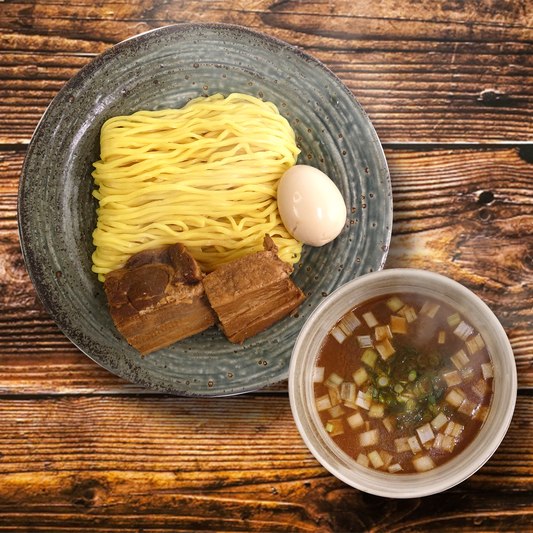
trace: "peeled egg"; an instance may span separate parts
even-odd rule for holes
[[[295,165],[285,172],[279,182],[277,197],[278,207],[283,224],[295,239],[312,246],[321,246],[335,239],[343,229],[346,219],[346,206],[340,191],[331,179],[321,171],[313,167],[304,165]]]

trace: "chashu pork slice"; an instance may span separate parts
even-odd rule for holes
[[[110,307],[110,313],[119,331],[133,347],[145,355],[202,331],[215,324],[216,317],[208,302],[202,283],[203,273],[184,245],[179,243],[165,248],[147,250],[133,255],[122,269],[107,273],[104,285]]]
[[[240,258],[220,267],[206,276],[202,281],[210,304],[217,313],[220,325],[228,339],[233,343],[242,343],[245,339],[256,335],[299,307],[306,297],[289,276],[294,271],[291,265],[279,259],[274,243],[267,234],[265,238],[265,251],[259,252]]]

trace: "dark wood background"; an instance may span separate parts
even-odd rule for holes
[[[178,531],[354,532],[430,531],[533,531],[533,191],[533,0],[222,0],[0,1],[0,531],[102,531],[149,532]],[[18,180],[27,145],[42,113],[62,85],[91,59],[122,39],[168,24],[198,21],[228,22],[249,26],[296,45],[324,62],[348,85],[370,116],[385,147],[391,171],[395,210],[392,243],[386,267],[417,267],[447,275],[471,288],[494,310],[511,339],[519,375],[518,403],[510,431],[492,459],[467,481],[441,495],[411,500],[391,500],[363,494],[328,475],[306,448],[291,417],[286,383],[256,393],[222,399],[190,399],[159,395],[123,381],[93,363],[65,338],[41,305],[26,272],[19,244],[16,213]]]

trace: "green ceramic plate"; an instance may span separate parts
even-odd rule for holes
[[[30,276],[46,309],[69,339],[93,360],[118,375],[141,386],[168,393],[206,396],[227,395],[256,390],[287,378],[292,347],[305,320],[326,294],[355,277],[383,267],[389,245],[392,222],[392,200],[389,174],[383,151],[374,129],[361,106],[343,83],[318,60],[279,40],[239,26],[216,24],[183,24],[161,28],[124,41],[104,52],[79,72],[60,91],[43,116],[30,143],[22,173],[19,192],[19,225],[23,252]],[[118,333],[108,311],[105,293],[91,269],[92,233],[96,223],[96,202],[93,198],[92,163],[99,159],[99,132],[103,123],[112,116],[129,114],[142,109],[178,108],[197,95],[219,93],[244,92],[274,102],[293,127],[302,150],[299,163],[314,165],[330,176],[339,186],[348,207],[346,228],[335,241],[321,248],[305,247],[300,265],[295,265],[294,280],[308,297],[296,316],[286,318],[242,345],[231,345],[215,327],[143,358]]]

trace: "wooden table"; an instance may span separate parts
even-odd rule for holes
[[[17,0],[0,2],[0,531],[129,531],[142,532],[185,531],[533,531],[533,325],[533,1],[374,0],[186,0],[170,2],[144,0],[83,2]],[[72,345],[46,313],[29,280],[21,254],[16,215],[18,181],[27,144],[47,105],[66,81],[95,56],[121,40],[156,27],[191,21],[229,22],[249,26],[296,45],[321,60],[348,85],[368,113],[384,145],[391,172],[395,211],[392,243],[386,267],[416,267],[445,274],[471,288],[494,310],[511,339],[519,374],[519,392],[515,415],[507,436],[491,460],[469,480],[443,494],[419,500],[390,500],[361,493],[337,480],[321,467],[304,445],[291,416],[286,383],[257,393],[222,399],[197,399],[163,396],[130,384],[99,367]]]

